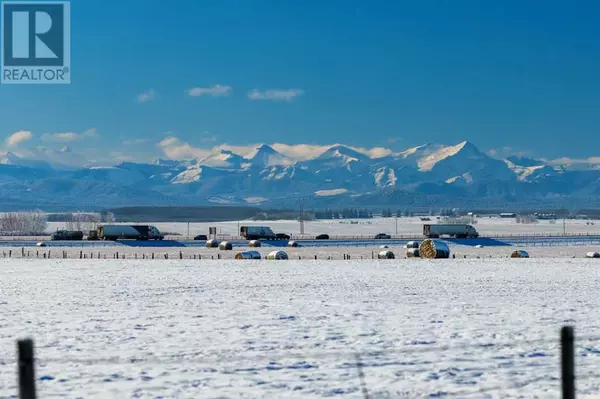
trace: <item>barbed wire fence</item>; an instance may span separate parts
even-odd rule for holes
[[[411,363],[394,360],[385,361],[382,357],[389,356],[436,354],[451,350],[471,350],[475,348],[488,348],[492,347],[496,350],[513,348],[517,345],[547,345],[559,343],[560,353],[560,363],[553,365],[536,363],[536,358],[525,358],[527,364],[517,365],[512,364],[510,368],[512,373],[529,371],[533,367],[549,370],[550,374],[560,369],[561,399],[575,399],[575,376],[575,338],[573,326],[563,326],[560,331],[560,339],[539,339],[486,343],[469,343],[453,345],[408,347],[367,351],[309,351],[274,353],[267,353],[262,355],[242,354],[234,350],[214,349],[210,352],[191,351],[186,353],[131,357],[116,356],[112,357],[36,357],[34,350],[34,342],[31,338],[17,340],[17,358],[0,358],[0,365],[17,364],[18,398],[23,399],[35,399],[39,397],[36,382],[36,367],[56,364],[69,365],[127,365],[138,364],[145,365],[190,364],[208,366],[213,369],[218,365],[229,373],[233,370],[242,371],[249,368],[230,368],[235,364],[241,362],[268,362],[270,370],[305,367],[301,365],[287,367],[274,360],[305,359],[339,360],[340,358],[353,359],[342,363],[338,368],[346,369],[355,368],[359,386],[358,390],[364,399],[369,399],[377,397],[375,389],[367,384],[368,368],[386,366],[406,366]],[[485,387],[455,390],[449,389],[436,393],[440,396],[466,398],[512,390],[524,391],[531,382],[513,381],[510,385],[500,384]],[[576,341],[581,343],[600,342],[600,336],[579,336]],[[600,379],[600,374],[588,374],[579,375],[578,380],[582,381],[588,378]],[[594,348],[583,347],[590,350],[597,352]],[[378,363],[372,359],[379,359]],[[459,362],[460,358],[453,361]]]

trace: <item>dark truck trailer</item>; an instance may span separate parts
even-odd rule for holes
[[[76,231],[60,230],[58,231],[57,231],[51,235],[51,240],[58,240],[62,241],[73,240],[82,240],[84,235],[82,231]]]
[[[286,234],[282,233],[274,233],[270,227],[266,226],[240,226],[240,235],[248,240],[289,240],[290,236]]]

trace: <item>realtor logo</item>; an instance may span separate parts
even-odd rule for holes
[[[0,83],[7,84],[70,84],[70,1],[1,1],[1,30],[2,34],[1,63],[1,74]]]

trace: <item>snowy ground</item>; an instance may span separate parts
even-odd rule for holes
[[[130,398],[154,397],[207,398],[361,397],[357,353],[363,370],[366,387],[372,397],[416,398],[446,396],[457,397],[559,397],[558,334],[563,324],[575,325],[577,338],[577,386],[580,394],[600,393],[600,327],[599,264],[593,260],[462,260],[318,262],[146,261],[50,261],[0,260],[0,398],[16,394],[14,339],[32,335],[40,362],[37,370],[39,397]]]
[[[431,222],[423,222],[417,217],[411,218],[397,218],[398,227],[396,231],[396,218],[378,218],[367,220],[356,220],[354,224],[345,220],[334,220],[305,222],[305,234],[312,236],[325,233],[335,235],[355,237],[371,237],[378,233],[385,233],[395,235],[422,235],[424,223],[436,223],[437,221],[434,216]],[[554,224],[546,220],[542,220],[535,224],[518,224],[512,219],[490,218],[478,218],[475,226],[482,236],[489,236],[511,234],[563,234],[563,223],[560,219]],[[268,225],[276,232],[288,233],[296,236],[300,234],[300,225],[298,221],[286,221],[267,221],[257,222],[249,221],[206,223],[189,223],[189,235],[208,234],[210,225],[216,227],[218,234],[229,236],[239,236],[239,230],[238,225]],[[600,222],[588,226],[584,220],[566,220],[564,230],[567,234],[600,234]],[[164,232],[188,235],[188,223],[141,223],[154,225]],[[64,229],[64,223],[49,223],[48,232]]]

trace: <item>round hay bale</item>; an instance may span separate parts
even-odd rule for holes
[[[211,239],[209,240],[207,240],[205,245],[206,245],[207,248],[215,248],[219,247],[219,242],[217,240]]]
[[[222,250],[231,250],[233,249],[233,245],[229,242],[228,241],[224,241],[219,244],[219,249]]]
[[[287,245],[289,247],[298,247],[298,243],[295,241],[289,241]]]
[[[273,251],[268,254],[266,258],[266,259],[271,260],[288,260],[288,255],[286,252],[282,251],[278,250],[280,251]]]
[[[393,252],[391,251],[382,251],[378,253],[378,259],[395,259],[395,256]]]
[[[251,240],[249,243],[249,247],[255,247],[253,248],[261,247],[262,245],[260,241],[258,240]]]
[[[419,254],[421,258],[436,259],[446,259],[450,257],[450,250],[447,244],[442,241],[429,239],[425,239],[421,244],[419,248]]]
[[[419,242],[417,241],[410,241],[406,243],[405,248],[419,248]]]
[[[260,260],[261,258],[261,254],[257,251],[242,251],[244,252],[240,252],[235,255],[235,259],[242,260]]]
[[[484,248],[484,246],[480,244],[478,245],[476,245],[475,248]]]
[[[513,251],[510,257],[513,258],[529,258],[529,255],[527,251],[523,250],[517,250]]]
[[[46,243],[42,242],[39,242],[35,245],[38,247],[46,247]]]
[[[415,258],[420,257],[419,250],[418,248],[409,248],[407,251],[407,257],[410,258]]]
[[[585,257],[588,258],[600,258],[600,253],[596,252],[587,252]]]
[[[382,245],[378,248],[383,249],[387,249],[390,248],[386,245]]]

